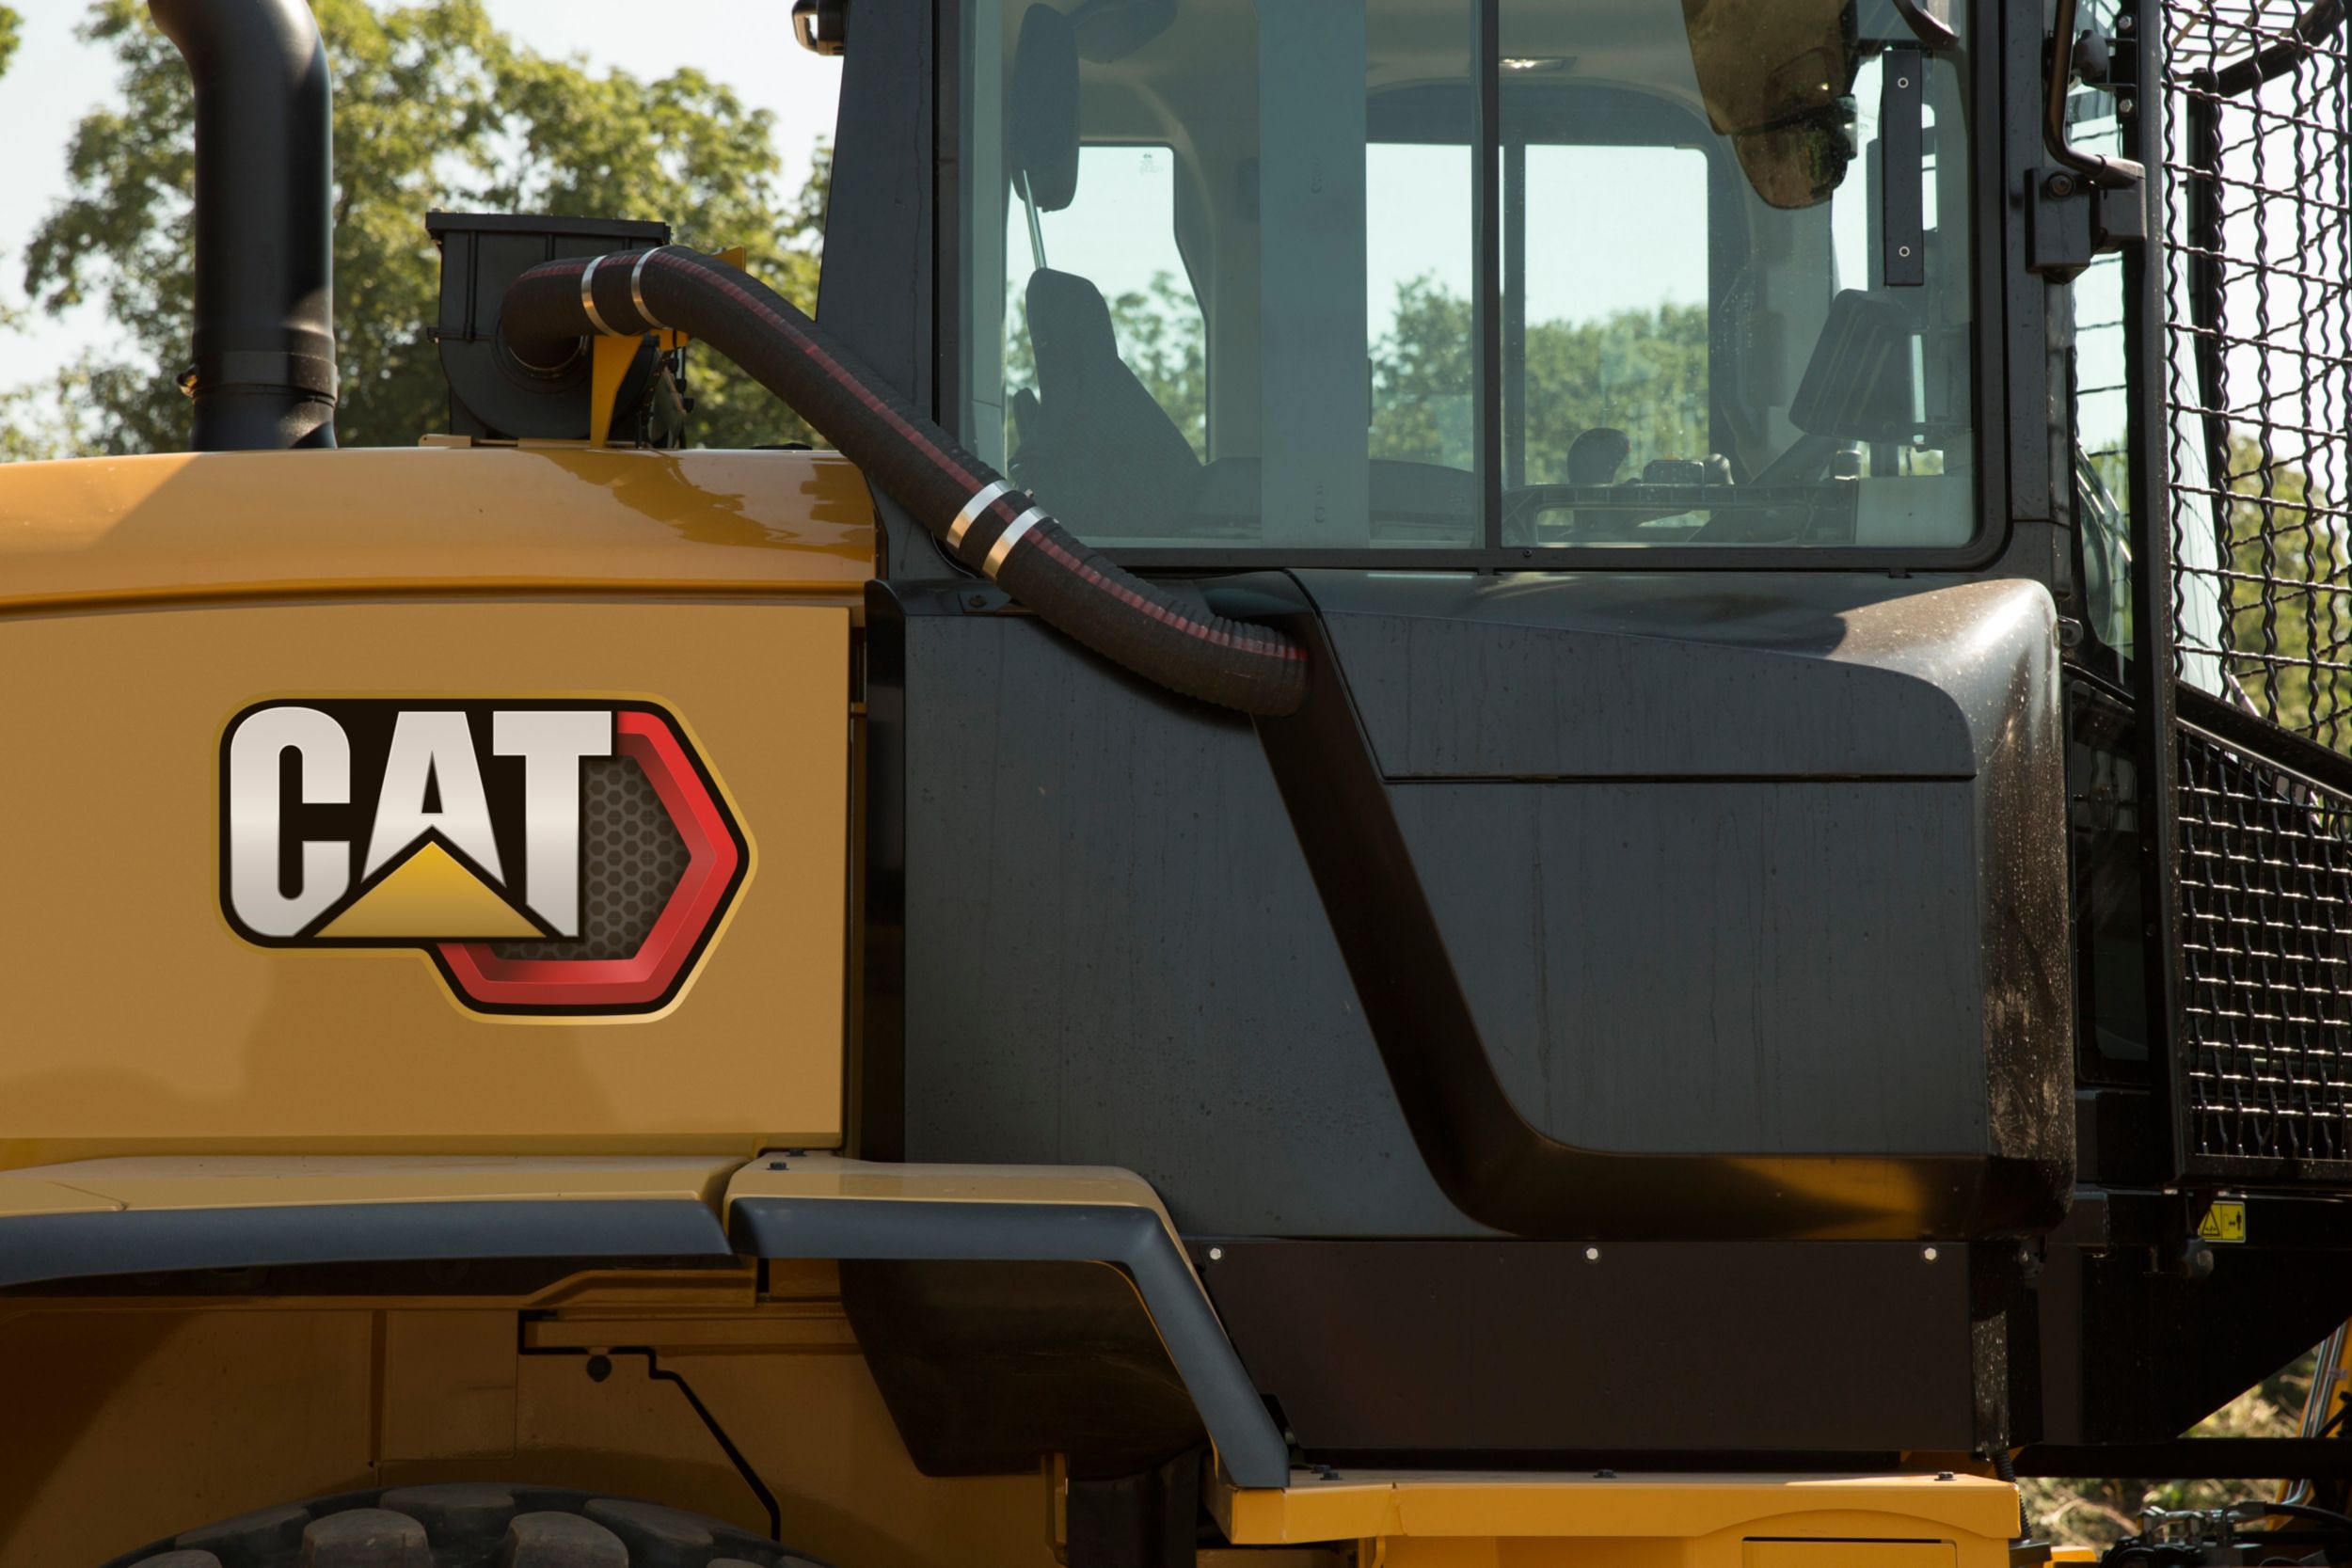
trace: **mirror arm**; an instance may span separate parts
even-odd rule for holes
[[[1961,41],[1955,30],[1940,17],[1930,12],[1916,0],[1892,0],[1894,8],[1924,50],[1931,53],[1959,47]]]
[[[2117,190],[2130,189],[2142,182],[2145,171],[2139,164],[2127,159],[2101,156],[2074,147],[2067,137],[2065,119],[2068,87],[2074,73],[2074,50],[2077,0],[2058,0],[2058,11],[2053,29],[2047,74],[2043,139],[2050,157],[2091,187]]]
[[[1025,214],[1035,268],[1043,269],[1049,266],[1043,242],[1039,209],[1034,198],[1027,169],[1024,167],[1019,172],[1019,188]]]

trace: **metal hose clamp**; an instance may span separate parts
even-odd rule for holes
[[[992,545],[983,562],[983,569],[992,580],[995,579],[1013,548],[1037,524],[1046,520],[1047,515],[1041,507],[1032,507],[1014,519]]]
[[[649,248],[640,253],[630,274],[630,293],[633,305],[645,324],[654,330],[668,330],[665,325],[653,316],[646,305],[642,287],[644,269],[649,261],[661,251],[673,247],[665,245]]]
[[[965,535],[982,514],[1001,497],[1011,492],[1013,488],[1009,483],[1000,479],[984,487],[970,498],[951,522],[946,532],[946,541],[950,547],[960,547]]]
[[[605,257],[601,255],[591,260],[581,274],[581,304],[588,320],[600,335],[620,336],[599,314],[593,297],[593,279],[598,267]]]

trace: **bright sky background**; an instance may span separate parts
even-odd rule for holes
[[[789,0],[665,0],[655,26],[641,0],[485,0],[495,24],[544,55],[584,55],[596,67],[621,66],[641,76],[656,77],[690,64],[733,87],[748,103],[774,111],[784,194],[798,192],[816,141],[832,135],[841,64],[803,52],[792,37]],[[39,222],[64,197],[66,144],[82,115],[112,90],[112,57],[72,36],[87,8],[78,0],[17,0],[24,21],[22,46],[0,86],[0,146],[9,149],[6,176],[0,178],[0,300],[22,306],[23,249]],[[20,333],[0,335],[0,386],[31,380],[31,372],[105,341],[108,324],[93,311],[61,323],[35,316]]]

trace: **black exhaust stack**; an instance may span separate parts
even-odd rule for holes
[[[331,233],[332,119],[330,76],[321,36],[306,0],[150,0],[152,18],[187,61],[196,101],[194,364],[181,381],[195,402],[191,446],[199,451],[332,447],[338,378],[333,333]]]

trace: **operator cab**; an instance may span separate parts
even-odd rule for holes
[[[1106,546],[1211,552],[1679,546],[1957,549],[1977,535],[1967,87],[1961,63],[1886,4],[1753,7],[1657,0],[1502,5],[1492,71],[1482,71],[1477,9],[1469,0],[1390,0],[1359,8],[1237,0],[1091,0],[1070,10],[1017,0],[965,5],[961,435],[1081,534]],[[1481,182],[1472,149],[1496,146],[1498,166]]]

